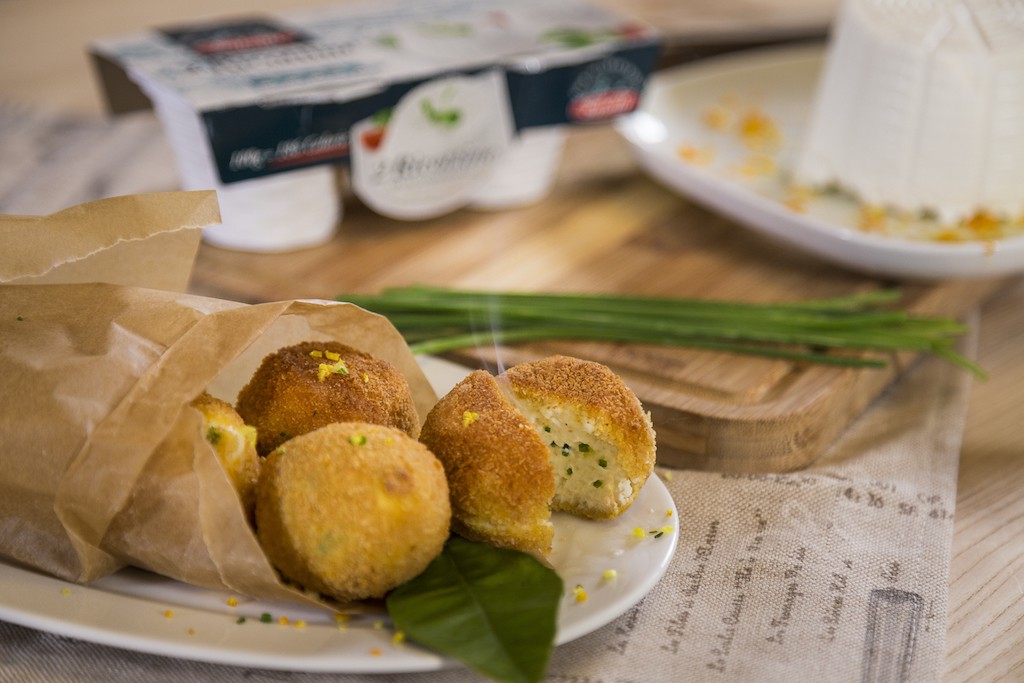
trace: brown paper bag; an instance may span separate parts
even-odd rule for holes
[[[259,547],[232,486],[202,432],[200,415],[187,404],[204,389],[231,402],[265,355],[285,345],[307,340],[337,340],[391,362],[406,376],[422,417],[437,398],[401,336],[386,319],[349,304],[319,301],[289,301],[252,306],[169,292],[95,283],[75,285],[0,285],[0,444],[0,555],[74,582],[90,582],[130,563],[191,584],[268,599],[304,599],[301,593],[281,585]]]
[[[105,282],[173,291],[184,291],[188,283],[203,227],[221,222],[216,194],[210,190],[132,195],[99,200],[76,206],[48,216],[0,216],[0,282],[25,284],[89,282]]]

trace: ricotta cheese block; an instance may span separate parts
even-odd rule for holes
[[[835,187],[865,204],[901,212],[933,214],[943,221],[958,221],[982,213],[1012,220],[1024,214],[1024,4],[1016,0],[933,0],[927,3],[892,0],[844,0],[835,21],[803,145],[793,170],[793,182],[813,188]]]

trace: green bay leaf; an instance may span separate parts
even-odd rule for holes
[[[391,592],[386,600],[387,610],[396,627],[409,639],[459,661],[482,674],[502,683],[535,683],[543,678],[554,643],[559,603],[563,594],[563,582],[557,574],[530,555],[452,536],[441,553],[422,574]]]

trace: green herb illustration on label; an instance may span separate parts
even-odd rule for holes
[[[418,27],[421,34],[432,37],[439,38],[464,38],[472,35],[474,31],[472,24],[461,22],[431,22],[422,24]]]
[[[560,28],[547,31],[541,36],[543,41],[555,43],[566,48],[580,48],[606,41],[614,37],[614,33],[604,30],[595,31],[575,28]]]
[[[454,128],[459,124],[462,114],[460,110],[456,108],[446,108],[436,107],[427,99],[421,100],[421,109],[426,119],[436,125],[447,128]]]
[[[581,48],[604,42],[620,40],[630,40],[642,38],[645,32],[644,27],[638,24],[626,23],[612,27],[596,29],[587,29],[571,27],[554,28],[544,32],[541,36],[541,41],[554,43],[568,49]]]

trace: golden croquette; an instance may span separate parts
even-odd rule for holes
[[[239,393],[235,407],[244,420],[258,429],[257,451],[264,456],[289,439],[334,422],[361,421],[395,427],[416,438],[419,432],[420,422],[408,382],[398,369],[388,362],[340,343],[329,342],[306,342],[282,348],[264,358],[250,380]]]
[[[540,555],[550,553],[553,530],[550,519],[552,509],[594,519],[611,519],[621,514],[633,503],[655,465],[655,434],[649,417],[634,394],[606,365],[564,356],[555,356],[515,366],[495,378],[483,370],[472,373],[438,401],[425,419],[420,438],[445,466],[452,500],[453,530],[467,537]]]
[[[418,575],[441,551],[449,533],[450,516],[449,491],[442,466],[427,448],[398,429],[362,422],[334,423],[292,439],[266,457],[257,489],[256,518],[257,535],[264,552],[285,580],[343,602],[382,597],[391,589]]]
[[[521,413],[547,441],[556,487],[552,508],[594,519],[615,518],[630,507],[653,470],[656,458],[656,437],[649,414],[619,376],[604,364],[566,356],[552,356],[509,368],[498,381]]]
[[[555,489],[547,447],[533,427],[502,394],[493,376],[481,369],[470,374],[436,403],[425,420],[420,439],[444,465],[450,488],[453,530],[465,537],[542,556],[550,553],[554,532],[550,519],[550,504]]]
[[[229,403],[204,392],[190,404],[202,414],[204,435],[213,448],[229,478],[237,491],[247,515],[251,515],[255,499],[255,492],[261,464],[261,460],[256,450],[257,434],[255,428],[245,424],[242,418]]]

